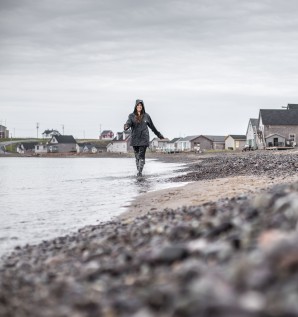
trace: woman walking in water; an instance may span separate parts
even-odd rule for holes
[[[143,100],[136,100],[136,101],[133,113],[130,114],[127,121],[124,125],[124,130],[131,128],[131,146],[133,146],[135,156],[136,160],[136,164],[138,172],[137,176],[142,176],[142,173],[145,162],[145,156],[146,150],[149,145],[149,131],[148,126],[152,130],[157,137],[161,139],[164,139],[163,135],[156,129],[152,121],[150,116],[146,113]]]

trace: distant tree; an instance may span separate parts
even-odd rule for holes
[[[51,136],[50,137],[57,135],[61,135],[59,131],[57,130],[51,129],[53,130],[46,129],[48,130],[45,130],[42,134],[44,138],[47,137]]]

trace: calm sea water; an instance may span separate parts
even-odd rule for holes
[[[165,163],[155,160],[147,160],[144,170],[144,181],[137,181],[135,176],[136,172],[135,162],[133,158],[0,158],[0,256],[10,251],[17,245],[34,244],[52,238],[74,232],[83,226],[96,224],[100,222],[107,221],[125,211],[131,200],[141,193],[176,186],[180,184],[166,182],[167,178],[177,169],[183,165],[179,164]]]

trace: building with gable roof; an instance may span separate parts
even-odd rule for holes
[[[238,150],[242,149],[245,146],[246,142],[246,135],[228,135],[225,139],[225,149]]]
[[[177,141],[178,146],[177,146],[179,151],[196,151],[198,152],[206,150],[223,150],[225,147],[225,136],[202,135],[201,135],[196,135],[192,136],[189,136],[185,138],[181,138],[181,139]]]
[[[95,154],[99,152],[103,152],[103,148],[96,144],[95,144],[88,142],[84,142],[82,143],[77,143],[76,145],[76,149],[77,153],[88,153]]]
[[[99,139],[102,140],[113,140],[114,136],[114,134],[112,130],[104,130],[100,135]]]
[[[9,130],[7,129],[8,128],[2,125],[0,125],[0,139],[9,138]]]
[[[37,142],[25,142],[18,144],[16,148],[17,153],[22,154],[31,154],[35,153],[35,146],[39,143]]]
[[[130,146],[131,132],[129,131],[125,131],[121,132],[117,132],[116,136],[115,137],[107,146],[107,152],[118,153],[126,153],[134,151],[132,150],[134,149]]]
[[[291,147],[296,146],[297,139],[298,133],[298,108],[293,104],[289,104],[287,109],[260,109],[259,114],[258,124],[257,131],[257,142],[258,148],[283,147]]]
[[[72,135],[54,135],[52,137],[48,143],[48,152],[53,153],[65,153],[76,152],[76,146],[77,142],[76,141]]]
[[[225,136],[220,136],[206,135],[202,135],[202,137],[210,141],[211,141],[211,148],[209,149],[218,150],[224,150],[225,148]],[[204,148],[201,147],[201,149],[208,149],[203,147]]]
[[[246,145],[253,149],[257,149],[257,139],[256,141],[257,135],[258,119],[252,118],[250,118],[249,121],[246,133]]]
[[[155,151],[162,152],[166,151],[169,141],[169,139],[168,138],[160,139],[156,137],[155,138],[154,137],[150,143],[149,148],[151,151]]]
[[[178,138],[174,138],[170,141],[167,144],[166,152],[170,153],[174,153],[178,152],[178,142],[181,138],[179,136]]]
[[[289,110],[298,110],[298,104],[288,104],[286,108]]]
[[[193,151],[196,144],[194,141],[195,140],[200,136],[197,135],[192,135],[194,136],[189,136],[182,138],[180,138],[177,142],[177,150],[181,152],[186,151]]]

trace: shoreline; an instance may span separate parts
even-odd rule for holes
[[[289,298],[298,295],[297,278],[298,259],[297,254],[298,236],[296,227],[298,222],[298,157],[297,153],[277,155],[273,153],[253,153],[255,154],[212,155],[189,160],[185,175],[173,179],[190,182],[184,186],[147,193],[137,197],[126,212],[109,222],[82,228],[77,233],[46,241],[41,244],[19,248],[7,257],[0,269],[0,316],[40,316],[41,308],[45,317],[85,316],[124,317],[184,316],[188,317],[213,314],[220,317],[233,316],[295,316],[298,312],[296,301],[289,303]]]
[[[12,153],[0,154],[0,158],[26,158],[30,157],[35,158],[134,158],[134,153],[120,153],[102,152],[97,154],[85,153],[57,153],[37,154],[39,155],[33,154],[26,154]],[[147,151],[146,158],[151,159],[157,159],[161,161],[168,162],[191,162],[199,159],[199,155],[191,152],[181,153],[175,153],[171,154],[165,153],[153,152]],[[199,154],[202,156],[207,156],[210,154]]]
[[[282,177],[272,179],[268,177],[260,176],[235,176],[233,177],[222,178],[210,180],[195,181],[181,186],[173,187],[152,192],[141,194],[134,199],[128,207],[126,211],[117,217],[120,221],[129,222],[134,221],[135,218],[144,216],[148,213],[153,212],[162,212],[166,209],[170,209],[174,210],[179,208],[197,206],[218,201],[222,199],[231,199],[231,198],[243,195],[249,195],[251,196],[266,190],[275,185],[292,183],[298,181],[298,177],[294,176],[286,180]]]

